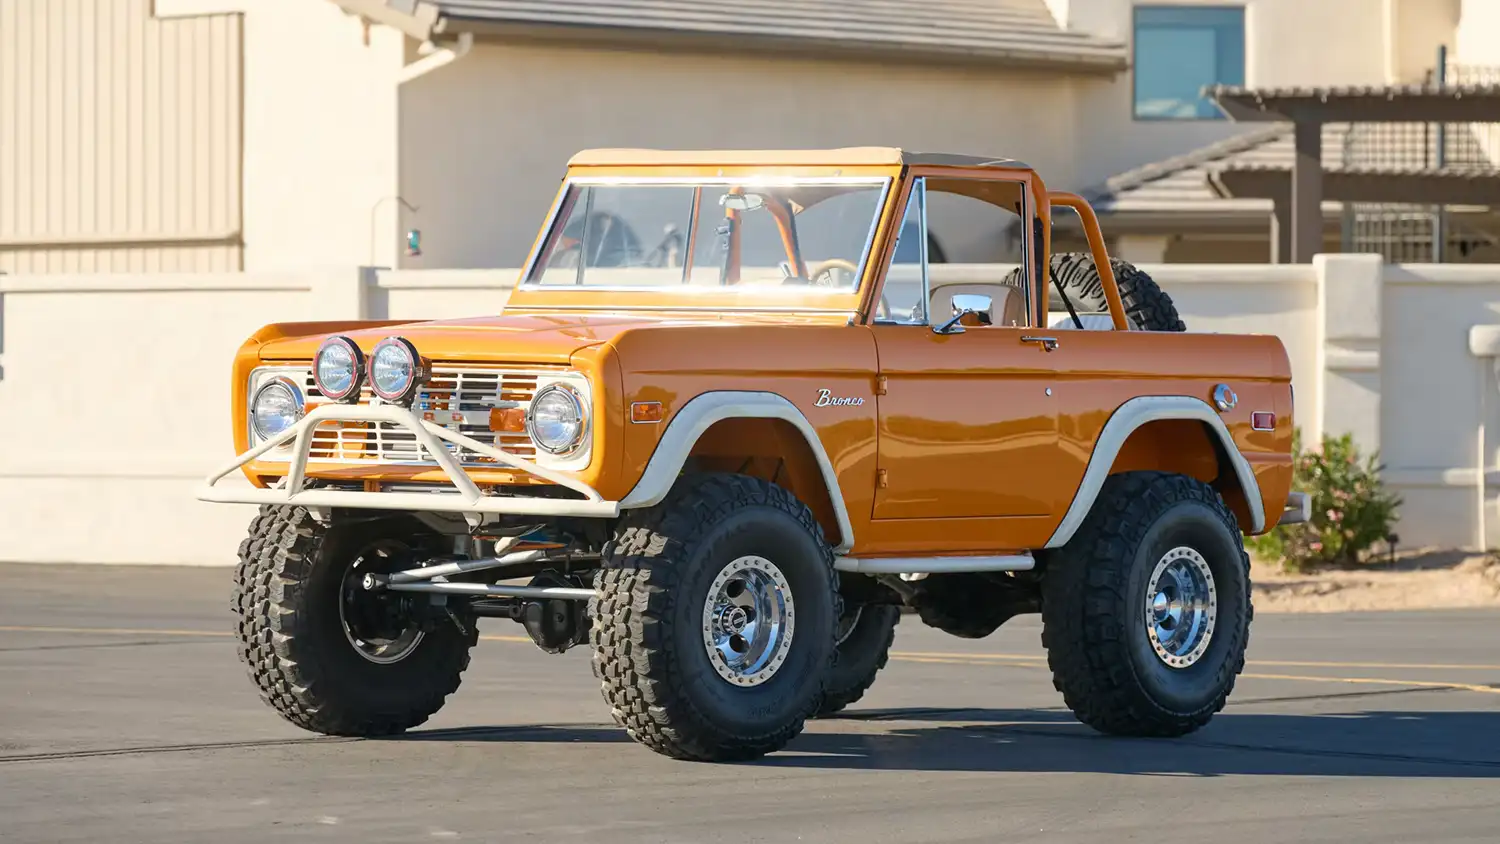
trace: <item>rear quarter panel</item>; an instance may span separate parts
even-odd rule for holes
[[[1218,383],[1228,384],[1238,396],[1237,406],[1219,415],[1256,476],[1268,529],[1274,525],[1283,509],[1292,481],[1292,433],[1294,427],[1290,362],[1282,342],[1274,336],[1165,332],[1055,330],[1047,334],[1059,340],[1058,350],[1047,353],[1055,358],[1060,445],[1069,473],[1081,480],[1098,438],[1113,413],[1127,401],[1138,396],[1186,396],[1202,400],[1212,409],[1212,394]],[[1277,414],[1274,431],[1253,431],[1250,415],[1259,410]],[[1059,516],[1072,502],[1059,502]],[[1251,529],[1241,513],[1242,530]],[[1147,467],[1128,466],[1121,462],[1116,469]]]

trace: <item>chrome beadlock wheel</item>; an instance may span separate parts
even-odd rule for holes
[[[836,627],[836,646],[842,646],[858,626],[864,610],[864,605],[857,605],[851,613],[847,611],[839,620]]]
[[[1144,621],[1148,637],[1156,654],[1167,666],[1180,669],[1192,666],[1203,656],[1212,639],[1217,611],[1215,582],[1207,560],[1196,550],[1185,546],[1171,549],[1156,563],[1145,592]]]
[[[794,629],[794,600],[785,576],[774,563],[760,556],[743,556],[729,563],[710,584],[702,616],[703,642],[711,662],[719,676],[736,686],[751,687],[768,681],[782,665],[789,651]]]

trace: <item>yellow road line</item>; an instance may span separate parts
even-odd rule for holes
[[[1500,671],[1500,664],[1473,664],[1358,662],[1270,660],[1249,660],[1251,665],[1287,667],[1358,668],[1390,670],[1481,670]],[[940,658],[958,657],[979,660],[1046,662],[1046,655],[1028,654],[982,654],[891,651],[891,657]]]
[[[193,630],[130,628],[95,628],[40,626],[0,626],[0,632],[17,632],[135,636],[200,637],[227,637],[235,635],[233,631],[217,630]],[[485,641],[498,641],[522,643],[531,643],[531,638],[518,636],[487,635],[478,637]]]
[[[932,655],[916,656],[899,655],[892,653],[890,658],[894,660],[909,662],[941,664],[965,664],[969,665],[984,664],[980,661],[967,659],[962,655],[957,654],[946,657]],[[1029,665],[1025,667],[1034,667]]]
[[[25,632],[135,636],[140,635],[163,636],[224,637],[234,635],[232,631],[177,630],[169,629],[107,628],[50,627],[40,626],[0,626],[0,632]]]
[[[1256,673],[1241,673],[1242,678],[1307,682],[1363,684],[1442,689],[1463,690],[1482,693],[1500,694],[1500,688],[1456,682],[1428,681],[1376,678],[1358,678]],[[965,654],[899,654],[892,651],[891,658],[895,660],[921,663],[983,665],[997,663],[987,655],[981,658]],[[1016,666],[1043,668],[1041,664],[1033,662]]]
[[[1245,673],[1241,677],[1256,679],[1361,684],[1385,685],[1445,689],[1454,689],[1493,694],[1500,694],[1500,688],[1462,683],[1368,678],[1322,677],[1273,674]]]
[[[1449,664],[1437,663],[1431,664],[1409,663],[1355,662],[1284,661],[1268,660],[1253,660],[1252,664],[1257,665],[1291,667],[1365,668],[1387,670],[1487,670],[1500,671],[1500,665],[1482,664]]]
[[[999,654],[987,654],[944,652],[918,652],[898,651],[892,650],[889,655],[893,658],[916,659],[932,658],[937,659],[957,658],[975,660],[1020,661],[1035,662],[1045,662],[1045,655]]]
[[[1337,677],[1279,674],[1243,673],[1244,678],[1304,682],[1361,684],[1461,690],[1500,695],[1500,688],[1470,683],[1359,677]],[[0,625],[0,632],[21,632],[126,636],[225,637],[234,635],[232,631],[133,628],[98,628]],[[983,665],[1009,662],[1037,668],[1044,668],[1045,656],[1025,654],[978,654],[892,651],[891,659],[918,663]],[[1344,668],[1371,668],[1428,670],[1500,670],[1500,666],[1472,664],[1436,664],[1291,661],[1254,661],[1251,665]],[[530,638],[519,636],[485,635],[480,640],[519,643],[531,643]]]

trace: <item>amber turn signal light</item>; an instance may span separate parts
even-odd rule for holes
[[[651,401],[653,402],[633,402],[630,411],[630,418],[633,423],[647,424],[660,422],[663,417],[663,410],[661,402]]]
[[[489,426],[493,432],[516,433],[525,433],[525,411],[521,408],[491,408]]]

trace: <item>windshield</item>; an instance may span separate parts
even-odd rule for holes
[[[718,180],[574,182],[566,191],[556,219],[525,282],[529,285],[627,289],[689,285],[699,288],[813,286],[847,293],[856,289],[889,180],[885,178],[760,179]]]

